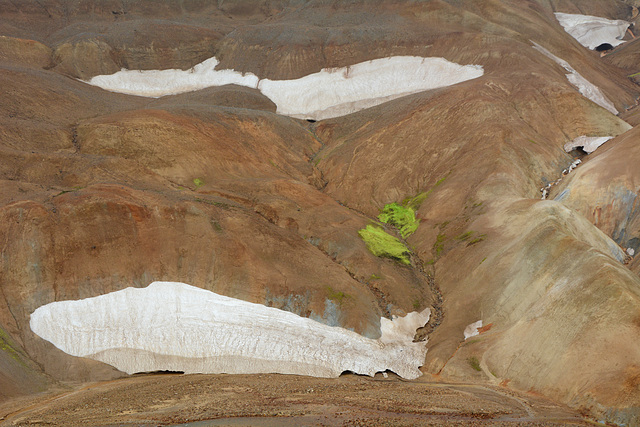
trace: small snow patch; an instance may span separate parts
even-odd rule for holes
[[[612,136],[592,137],[588,137],[583,135],[578,137],[564,145],[565,152],[569,152],[577,148],[581,147],[583,151],[589,154],[595,151],[599,147],[614,137]]]
[[[582,95],[593,102],[609,111],[613,114],[617,115],[618,113],[613,103],[603,94],[599,88],[588,81],[583,77],[566,61],[554,55],[548,50],[533,41],[534,48],[548,57],[564,68],[570,74],[566,74],[568,81],[579,90]]]
[[[466,340],[471,337],[479,335],[479,328],[482,328],[483,324],[483,320],[479,320],[475,322],[470,324],[465,328],[464,332],[464,336],[465,340]]]

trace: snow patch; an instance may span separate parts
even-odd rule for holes
[[[465,340],[471,337],[479,335],[479,328],[482,328],[483,324],[482,320],[479,320],[475,322],[470,324],[465,328],[464,332],[464,336]]]
[[[483,72],[482,67],[475,65],[462,66],[442,58],[428,58],[408,56],[398,56],[368,61],[350,66],[332,69],[323,69],[319,72],[294,80],[260,80],[259,89],[276,104],[278,113],[300,118],[310,118],[318,120],[345,115],[362,109],[371,107],[396,98],[427,90],[444,87],[482,76]]]
[[[577,40],[581,44],[590,49],[594,49],[602,44],[607,43],[614,47],[624,43],[623,38],[630,23],[622,20],[610,20],[605,18],[593,16],[576,14],[555,13],[556,18],[565,31]]]
[[[30,325],[32,331],[68,354],[102,361],[128,373],[168,370],[189,373],[276,373],[305,375],[321,377],[336,377],[345,371],[369,375],[390,370],[407,379],[415,379],[421,375],[419,367],[423,364],[427,350],[424,342],[412,342],[415,327],[423,326],[429,319],[429,309],[400,318],[381,320],[382,337],[376,341],[340,327],[331,327],[289,312],[216,294],[210,291],[177,282],[154,282],[145,288],[130,288],[83,300],[54,302],[40,307],[31,314]]]
[[[599,147],[608,141],[613,138],[613,136],[593,137],[588,137],[583,135],[578,137],[564,145],[565,152],[569,152],[578,147],[582,147],[583,150],[588,154],[592,153]]]
[[[381,337],[378,339],[383,343],[405,343],[412,342],[418,328],[422,327],[428,322],[430,315],[430,309],[426,308],[423,312],[412,312],[403,317],[392,316],[392,320],[385,318],[381,318]]]
[[[114,92],[149,97],[158,97],[198,90],[213,86],[232,84],[256,88],[259,80],[257,76],[251,73],[244,74],[230,69],[222,70],[214,70],[219,63],[215,57],[208,59],[188,70],[173,69],[161,70],[131,70],[123,69],[111,75],[99,75],[90,79],[87,83]]]
[[[570,74],[566,74],[568,81],[578,89],[580,93],[588,99],[611,112],[617,116],[618,112],[612,102],[603,94],[599,88],[591,83],[583,77],[564,60],[554,55],[548,50],[536,43],[532,42],[535,49],[547,56],[565,69]]]
[[[287,80],[260,79],[252,73],[243,74],[233,70],[215,70],[219,62],[214,56],[188,70],[159,70],[141,71],[124,69],[114,74],[95,76],[86,83],[111,91],[149,97],[157,97],[198,90],[208,87],[234,84],[256,88],[275,103],[279,114],[305,119],[320,120],[345,115],[407,95],[427,90],[444,87],[482,76],[483,68],[478,65],[461,65],[436,57],[395,56],[368,61],[341,68],[327,68],[299,79]]]

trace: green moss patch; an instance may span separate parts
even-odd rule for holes
[[[438,180],[431,189],[427,190],[429,191],[419,193],[413,197],[407,198],[402,201],[402,205],[406,207],[411,208],[415,211],[417,211],[421,205],[429,196],[434,190],[436,188],[443,183],[451,172],[448,173],[448,174]]]
[[[470,246],[481,242],[484,241],[484,240],[486,236],[485,234],[481,234],[476,237],[468,242],[466,246]]]
[[[447,236],[444,234],[438,234],[436,241],[434,244],[433,248],[437,257],[439,257],[440,256],[444,249],[444,242],[447,240]]]
[[[327,289],[327,294],[328,292],[327,298],[333,301],[339,303],[337,304],[341,306],[345,298],[350,298],[350,296],[341,291],[335,291],[332,287],[328,286]]]
[[[456,240],[465,241],[469,239],[472,235],[475,232],[471,231],[468,231],[456,237]]]
[[[396,203],[386,204],[378,218],[381,222],[395,226],[399,230],[402,237],[406,238],[417,230],[420,221],[416,218],[415,211],[412,207],[400,205]]]
[[[21,352],[18,351],[14,346],[13,342],[9,336],[4,330],[0,328],[0,351],[4,352],[21,365],[26,366],[22,358]]]
[[[482,371],[478,358],[474,356],[471,357],[467,359],[467,360],[469,364],[474,370],[478,371]]]
[[[377,256],[390,258],[407,265],[410,265],[410,252],[406,246],[396,238],[388,234],[380,227],[372,225],[367,225],[366,228],[359,230],[358,233],[372,253]]]

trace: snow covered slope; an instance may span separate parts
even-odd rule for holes
[[[189,373],[277,373],[329,377],[336,377],[346,370],[371,376],[380,371],[390,370],[407,379],[420,377],[419,367],[423,364],[427,349],[424,342],[412,342],[416,327],[422,326],[429,320],[429,309],[392,320],[382,319],[382,337],[377,340],[368,339],[354,332],[338,327],[331,327],[289,312],[219,295],[203,289],[177,282],[154,282],[144,289],[130,288],[85,300],[54,302],[40,307],[31,314],[30,327],[36,333],[70,355],[92,358],[110,364],[127,373],[165,370]]]
[[[214,70],[219,63],[214,56],[188,70],[152,70],[146,71],[122,70],[114,74],[93,77],[88,83],[110,91],[150,97],[158,97],[202,89],[207,87],[234,84],[256,88],[276,104],[278,113],[299,118],[318,120],[340,116],[374,106],[393,99],[422,91],[448,86],[482,76],[482,66],[472,65],[463,66],[440,58],[426,58],[411,56],[398,56],[368,61],[346,67],[327,69],[293,80],[278,80],[260,79],[252,73],[243,74],[233,70]]]
[[[622,43],[622,39],[630,23],[622,20],[611,20],[604,18],[586,15],[559,13],[555,13],[556,18],[565,30],[581,44],[589,49],[593,49],[602,44],[607,43],[614,47]]]

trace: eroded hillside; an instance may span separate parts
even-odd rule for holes
[[[125,375],[104,363],[68,355],[30,330],[30,314],[52,301],[78,300],[159,281],[183,282],[230,297],[274,307],[376,339],[380,336],[380,319],[431,308],[431,319],[417,335],[428,340],[423,372],[427,378],[485,383],[538,393],[608,421],[634,423],[638,418],[640,277],[635,255],[640,249],[636,137],[638,86],[628,76],[638,73],[636,27],[625,33],[625,42],[604,57],[582,45],[561,26],[553,12],[594,16],[633,23],[638,13],[632,2],[572,0],[366,1],[226,1],[213,4],[191,1],[0,1],[0,234],[3,246],[0,261],[0,398],[39,391],[59,381],[107,380]],[[114,93],[84,82],[120,70],[188,69],[210,58],[220,60],[216,70],[230,69],[273,81],[296,79],[331,68],[348,76],[349,67],[379,58],[406,57],[439,58],[483,71],[464,81],[395,98],[374,106],[350,100],[337,117],[315,121],[289,117],[261,86],[224,85],[155,98]],[[382,230],[406,248],[395,255],[377,251],[360,237],[369,225]],[[378,214],[392,202],[411,210],[418,221],[408,234]],[[590,154],[564,151],[564,145],[580,137],[614,137]],[[482,320],[478,335],[465,339],[465,327]],[[563,172],[579,158],[583,162],[563,178]],[[376,69],[364,67],[374,80]]]

